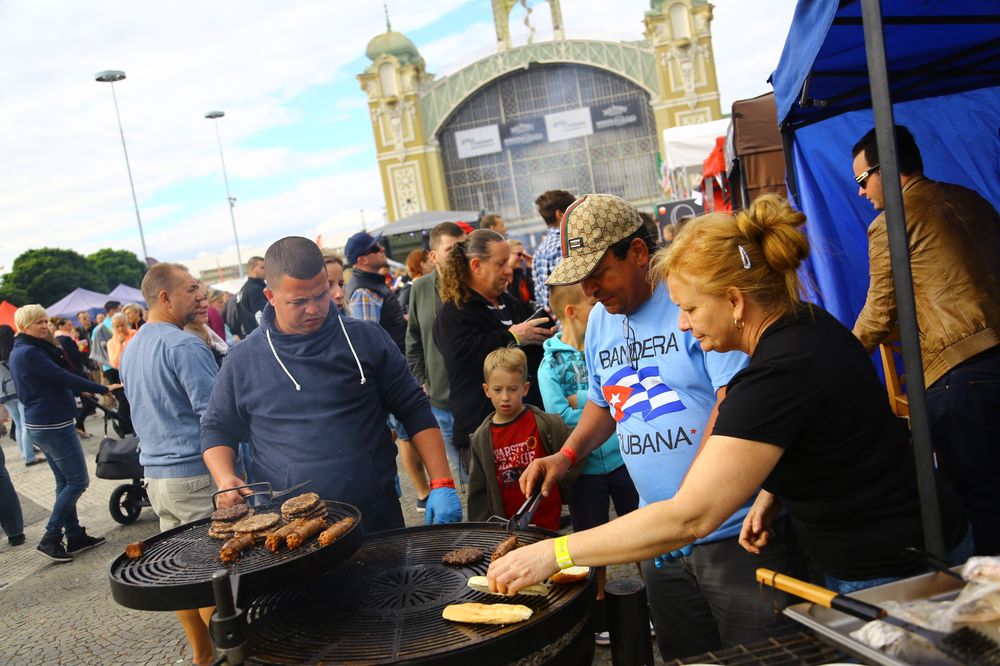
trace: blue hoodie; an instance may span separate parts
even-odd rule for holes
[[[577,425],[587,399],[588,385],[588,374],[583,353],[562,341],[560,332],[543,343],[544,355],[538,371],[538,381],[546,411],[561,416],[565,423],[574,429]],[[606,475],[625,464],[619,450],[619,440],[617,434],[613,434],[606,442],[587,456],[580,474],[591,475]],[[576,394],[578,408],[571,408],[567,397]]]
[[[437,425],[426,396],[417,384],[396,344],[378,323],[341,317],[333,307],[319,331],[304,335],[282,333],[275,327],[273,307],[265,306],[260,327],[232,349],[223,363],[201,422],[201,451],[220,445],[236,448],[237,442],[250,441],[254,481],[268,481],[277,491],[307,480],[311,483],[302,490],[316,492],[323,498],[351,503],[362,510],[365,532],[403,526],[394,484],[396,450],[386,423],[386,412],[394,413],[411,435]],[[399,525],[386,517],[398,514]]]

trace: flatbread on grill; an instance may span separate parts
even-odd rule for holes
[[[231,539],[235,534],[230,523],[214,523],[210,525],[208,532],[208,536],[216,539],[227,540]]]
[[[469,578],[467,585],[469,588],[481,593],[490,594],[501,596],[515,596],[513,595],[508,595],[498,592],[491,592],[488,581],[487,576],[473,576]],[[521,589],[516,593],[517,595],[536,596],[547,596],[549,591],[549,587],[543,583],[536,583]]]
[[[319,495],[316,493],[306,493],[290,499],[283,503],[280,510],[282,515],[286,518],[299,517],[314,510],[321,502]]]
[[[532,609],[526,606],[518,604],[497,604],[464,603],[448,605],[442,610],[442,618],[449,621],[465,623],[500,625],[516,623],[528,620],[532,614]]]
[[[268,531],[275,527],[280,522],[280,515],[272,513],[265,513],[247,517],[232,525],[232,529],[236,534],[253,533],[258,533]]]
[[[211,515],[212,522],[236,522],[246,517],[254,515],[254,510],[245,503],[240,503],[228,507],[215,510]]]

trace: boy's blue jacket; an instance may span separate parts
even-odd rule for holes
[[[557,414],[572,428],[576,426],[587,400],[588,386],[588,375],[584,356],[582,352],[562,341],[560,332],[543,343],[544,355],[538,371],[538,381],[546,412]],[[580,474],[597,475],[607,474],[624,465],[619,448],[618,434],[613,434],[605,443],[586,457]],[[567,397],[577,395],[577,408],[571,408]]]

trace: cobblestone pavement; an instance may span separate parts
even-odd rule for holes
[[[83,442],[92,482],[77,506],[81,522],[92,535],[106,536],[108,544],[78,556],[71,564],[54,564],[34,549],[42,535],[54,497],[54,479],[47,465],[24,466],[15,443],[6,435],[1,439],[7,467],[22,503],[26,524],[27,544],[13,548],[0,538],[0,648],[0,664],[69,664],[76,665],[139,664],[160,665],[190,663],[187,644],[173,612],[144,612],[125,608],[112,601],[107,580],[107,566],[127,544],[157,533],[158,521],[151,509],[145,509],[137,522],[126,527],[112,521],[107,504],[113,489],[123,482],[97,479],[94,475],[94,460],[103,427],[101,420],[93,418],[86,424],[93,437]],[[400,467],[404,496],[402,501],[407,526],[423,524],[424,514],[416,512],[413,488]],[[609,648],[598,647],[594,663],[603,666],[611,664]],[[635,567],[624,567],[610,575],[634,575]]]

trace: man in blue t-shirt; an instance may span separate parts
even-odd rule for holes
[[[747,364],[747,356],[737,352],[725,354],[703,352],[695,338],[678,328],[678,311],[662,285],[649,286],[649,264],[655,245],[637,210],[623,200],[610,195],[590,194],[575,200],[561,220],[562,259],[548,279],[549,286],[581,283],[585,293],[597,299],[586,330],[585,354],[589,379],[588,400],[577,426],[560,453],[533,463],[546,471],[548,486],[617,431],[622,456],[639,494],[641,506],[671,498],[679,488],[704,439],[709,433],[729,379]],[[729,645],[759,641],[780,628],[781,622],[758,591],[754,573],[759,565],[784,570],[785,550],[767,555],[776,559],[767,561],[746,552],[736,542],[749,502],[713,532],[681,550],[641,563],[661,655],[667,661]]]

